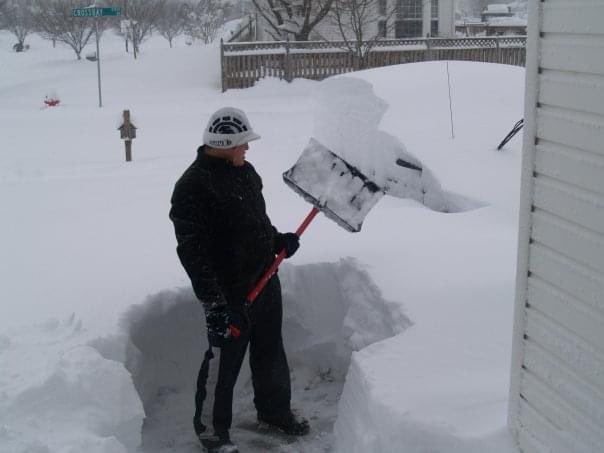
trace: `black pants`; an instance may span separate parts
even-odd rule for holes
[[[222,348],[210,347],[205,354],[199,373],[197,384],[195,420],[200,421],[206,427],[211,420],[215,433],[225,433],[230,429],[232,421],[233,390],[248,346],[250,344],[250,363],[254,393],[254,403],[258,412],[272,414],[286,413],[290,410],[291,390],[289,368],[283,346],[281,330],[282,320],[282,302],[280,282],[275,274],[250,308],[250,315],[252,326],[250,333],[230,342]]]

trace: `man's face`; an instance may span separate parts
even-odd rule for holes
[[[238,167],[244,165],[245,161],[245,156],[246,152],[249,148],[248,143],[246,143],[233,148],[228,149],[228,158],[234,166]]]

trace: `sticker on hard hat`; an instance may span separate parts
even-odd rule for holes
[[[212,146],[229,146],[233,144],[234,143],[230,140],[210,140],[209,144]]]

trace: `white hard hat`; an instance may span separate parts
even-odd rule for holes
[[[253,131],[246,115],[242,110],[231,107],[224,107],[215,112],[210,118],[204,131],[203,138],[204,144],[213,148],[224,149],[232,148],[260,138],[260,136]]]

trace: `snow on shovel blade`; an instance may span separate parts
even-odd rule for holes
[[[360,231],[365,216],[384,194],[384,190],[354,167],[336,155],[312,137],[295,165],[283,174],[284,181],[307,201],[322,211],[325,215],[350,232],[356,232]]]

